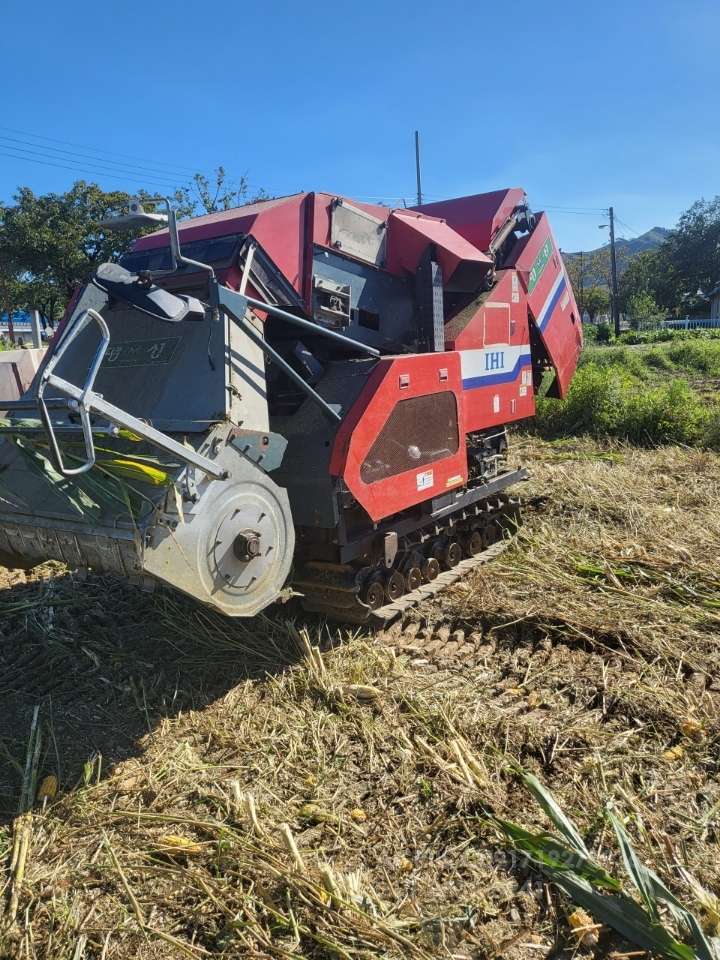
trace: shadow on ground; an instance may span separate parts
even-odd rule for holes
[[[146,593],[113,578],[58,573],[48,578],[16,582],[0,592],[0,824],[17,815],[34,709],[39,707],[40,748],[37,754],[37,784],[48,773],[57,775],[61,791],[72,790],[79,782],[109,773],[115,763],[142,752],[141,739],[166,718],[188,710],[198,710],[221,697],[244,678],[261,680],[284,670],[302,654],[286,628],[282,609],[274,616],[261,616],[248,621],[230,621],[180,597]]]

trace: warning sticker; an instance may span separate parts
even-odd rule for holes
[[[517,273],[513,272],[512,277],[512,294],[511,298],[513,303],[520,303],[519,282]]]
[[[447,479],[446,484],[446,488],[462,483],[463,479],[462,475],[457,475],[451,477]]]
[[[500,413],[500,396],[497,394],[493,396],[493,413]]]
[[[525,397],[527,394],[527,387],[526,385],[522,385],[519,389],[519,393],[520,397]]]
[[[532,382],[532,371],[528,369],[524,369],[522,373],[522,386],[529,386]]]
[[[416,475],[417,491],[432,488],[434,482],[434,470],[427,470]]]
[[[567,306],[569,302],[569,292],[570,291],[566,292],[561,302],[561,309],[563,309],[564,310]]]

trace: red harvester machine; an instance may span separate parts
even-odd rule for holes
[[[522,189],[509,189],[405,209],[389,209],[322,193],[302,193],[175,223],[173,211],[151,213],[135,202],[123,224],[160,223],[168,226],[137,241],[120,265],[104,264],[76,296],[43,366],[23,400],[0,404],[11,420],[0,446],[0,561],[27,568],[52,557],[80,567],[168,583],[231,616],[252,616],[293,589],[307,609],[350,621],[388,619],[494,554],[515,505],[507,490],[526,475],[506,465],[506,425],[533,416],[541,379],[552,373],[551,394],[564,396],[583,345],[579,312],[546,215],[531,213]]]

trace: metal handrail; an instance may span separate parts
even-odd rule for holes
[[[110,333],[106,322],[98,312],[89,308],[83,312],[71,326],[57,349],[44,368],[37,390],[37,397],[40,414],[49,440],[54,461],[61,475],[69,477],[85,473],[95,465],[96,459],[94,443],[87,401],[110,341]],[[101,341],[97,349],[80,395],[77,399],[69,401],[68,406],[79,413],[82,428],[87,460],[77,468],[69,468],[65,466],[44,397],[46,386],[54,380],[53,372],[68,347],[85,327],[90,319],[100,328]]]
[[[130,431],[188,464],[196,467],[214,479],[226,479],[228,475],[226,471],[211,460],[109,402],[92,389],[110,341],[110,334],[106,322],[96,310],[88,309],[82,313],[70,328],[43,371],[36,395],[42,421],[48,436],[55,465],[62,476],[69,477],[87,472],[94,466],[96,459],[90,414],[94,411],[109,422]],[[53,424],[48,412],[49,405],[56,406],[58,397],[44,399],[45,390],[49,385],[68,397],[65,403],[67,408],[77,411],[80,417],[87,460],[80,466],[72,469],[65,466],[58,444]],[[99,327],[101,340],[82,388],[58,376],[53,372],[69,345],[87,325],[90,319]]]

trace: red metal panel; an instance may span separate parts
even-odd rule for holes
[[[303,254],[305,243],[303,228],[303,204],[307,194],[303,193],[261,202],[196,218],[179,225],[181,243],[236,233],[251,234],[262,246],[290,283],[300,294],[303,281]],[[168,245],[168,231],[164,229],[135,241],[133,249],[139,250],[151,249]]]
[[[432,216],[444,218],[451,227],[479,249],[484,251],[488,249],[491,238],[513,212],[515,208],[525,200],[525,192],[519,188],[510,188],[497,191],[422,205],[416,209]]]
[[[462,370],[465,423],[468,432],[484,430],[533,416],[535,409],[526,297],[515,270],[498,271],[495,287],[479,304],[476,312],[459,331],[452,342],[447,344],[460,352]]]
[[[429,243],[435,243],[436,257],[442,269],[443,279],[446,284],[450,281],[458,266],[465,261],[475,263],[478,268],[478,281],[492,263],[492,259],[479,250],[443,221],[409,211],[393,211],[388,222],[388,248],[387,269],[392,272],[401,273],[405,271],[414,272]]]
[[[561,397],[565,396],[576,367],[582,347],[582,328],[580,315],[565,268],[550,227],[547,216],[544,212],[539,216],[537,225],[518,257],[515,265],[526,293],[530,311],[557,375],[558,392]]]
[[[340,426],[332,453],[330,471],[332,475],[342,477],[351,492],[374,522],[467,483],[467,461],[461,381],[460,359],[456,351],[385,358],[378,363],[361,394]],[[458,424],[458,451],[453,455],[371,483],[365,483],[361,477],[361,466],[397,403],[412,398],[438,394],[444,391],[451,391],[457,404]]]

